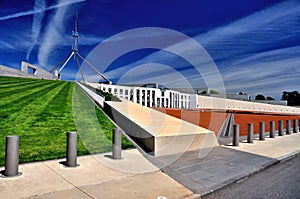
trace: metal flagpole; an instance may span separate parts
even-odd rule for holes
[[[80,71],[82,78],[83,81],[85,81],[84,78],[79,60],[78,61],[78,56],[84,62],[92,69],[102,78],[108,83],[111,84],[111,83],[107,77],[106,77],[101,73],[90,63],[79,54],[78,47],[78,39],[79,35],[78,30],[78,13],[76,13],[75,25],[74,28],[72,36],[73,37],[73,41],[72,50],[70,54],[54,67],[50,70],[51,73],[55,70],[55,72],[59,79],[60,75],[60,74],[72,57],[74,56],[74,59],[76,62]],[[61,68],[58,70],[56,70],[59,66]]]

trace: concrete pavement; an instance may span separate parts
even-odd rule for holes
[[[213,193],[203,198],[208,199],[222,199],[226,198],[235,199],[255,199],[259,198],[270,199],[299,199],[300,193],[299,185],[300,179],[300,155],[293,158],[275,165],[268,169],[255,175],[224,188]]]
[[[278,136],[276,134],[276,138],[267,138],[266,136],[266,141],[259,141],[258,138],[254,140],[253,144],[246,143],[246,141],[244,141],[240,142],[240,146],[238,147],[234,147],[229,145],[225,146],[225,147],[245,152],[262,156],[267,157],[273,158],[277,160],[283,160],[292,156],[296,154],[300,153],[300,133],[294,133],[290,135]]]
[[[267,138],[266,141],[260,141],[256,139],[253,144],[245,143],[246,142],[240,143],[240,147],[235,147],[230,144],[226,145],[222,145],[212,148],[210,152],[204,157],[199,157],[199,151],[186,152],[178,159],[162,169],[165,173],[172,177],[195,193],[199,194],[202,196],[212,193],[217,190],[263,170],[277,163],[300,153],[300,133],[296,133],[291,135],[286,135],[282,137],[276,136],[276,138]],[[169,156],[165,156],[166,160],[170,158]],[[164,161],[162,157],[160,161]]]
[[[160,196],[164,196],[169,199],[172,198],[196,198],[200,195],[206,195],[216,190],[240,180],[299,153],[300,147],[300,133],[296,133],[291,135],[287,135],[273,139],[268,138],[264,141],[255,140],[253,144],[244,143],[240,143],[240,147],[236,147],[223,145],[211,148],[205,156],[197,151],[188,151],[170,162],[169,160],[174,158],[169,156],[159,157],[160,163],[165,162],[169,163],[160,169],[151,163],[135,149],[122,152],[123,160],[114,160],[110,159],[110,153],[91,156],[83,156],[78,158],[79,167],[73,168],[66,168],[58,162],[63,160],[55,160],[25,164],[20,165],[19,170],[23,173],[21,176],[12,178],[0,178],[0,198],[152,198],[156,199]]]
[[[123,151],[123,160],[110,160],[111,153],[103,154],[84,156],[78,158],[79,167],[71,168],[67,168],[60,164],[61,160],[53,160],[19,165],[19,171],[22,172],[22,176],[9,178],[0,178],[0,198],[92,198],[147,198],[152,199],[160,196],[164,196],[168,198],[184,198],[186,199],[198,197],[189,190],[165,174],[160,171],[148,161],[135,149]],[[2,170],[5,168],[0,168]]]

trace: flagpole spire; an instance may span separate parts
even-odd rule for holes
[[[68,56],[54,67],[49,71],[51,72],[55,71],[55,75],[60,79],[60,74],[71,58],[72,57],[74,56],[74,58],[78,66],[78,68],[80,71],[82,78],[83,82],[84,80],[84,79],[81,67],[79,60],[79,58],[89,67],[93,70],[102,78],[107,82],[105,83],[111,84],[111,81],[101,73],[98,71],[96,67],[95,67],[90,63],[83,57],[79,54],[78,47],[78,40],[79,36],[78,29],[78,13],[76,13],[75,16],[75,24],[74,29],[72,35],[73,39],[73,43],[72,50]],[[61,66],[59,70],[55,70],[60,66]]]

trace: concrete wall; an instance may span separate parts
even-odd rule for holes
[[[22,61],[21,68],[21,72],[22,70],[25,74],[29,74],[28,72],[28,68],[29,68],[33,69],[34,73],[32,75],[36,77],[36,78],[53,79],[57,79],[57,77],[53,74],[48,71],[45,70],[32,64],[25,62]]]
[[[277,100],[253,100],[253,102],[263,103],[277,105],[287,106],[287,101],[279,100],[281,101]]]
[[[229,99],[225,99],[213,97],[203,96],[198,96],[198,100],[197,104],[198,108],[216,109],[231,110],[243,111],[260,112],[280,113],[291,114],[300,114],[300,108],[291,107],[287,106],[273,105],[261,103],[236,100]]]
[[[91,98],[95,100],[96,104],[97,102],[98,104],[102,109],[104,106],[104,104],[105,98],[91,90],[85,86],[81,83],[77,82],[77,83]]]
[[[6,66],[0,65],[0,75],[3,76],[8,76],[19,77],[34,78],[34,75],[28,74],[25,73],[19,70],[12,68]]]
[[[19,70],[9,67],[1,65],[0,66],[0,75],[3,76],[24,77],[27,78],[37,78],[52,79],[54,80],[58,78],[54,76],[54,75],[47,71],[43,69],[28,63],[24,62],[22,62],[21,66],[21,70]],[[36,71],[35,72],[34,74],[28,73],[28,68],[31,68]]]
[[[175,154],[179,154],[186,151],[197,150],[202,153],[210,149],[214,146],[219,144],[213,131],[206,129],[182,120],[143,106],[123,99],[122,102],[104,102],[104,112],[133,140],[146,152],[157,157],[157,156],[161,156]]]
[[[225,98],[230,99],[241,100],[245,101],[249,101],[249,95],[245,95],[231,94],[209,94],[209,96],[214,97]]]

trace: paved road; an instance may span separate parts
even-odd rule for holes
[[[297,157],[282,163],[273,166],[266,170],[240,182],[232,185],[226,188],[220,190],[208,196],[202,198],[211,199],[216,199],[220,198],[224,199],[228,198],[233,199],[237,198],[250,199],[266,198],[279,199],[285,199],[283,198],[294,199],[292,198],[299,199],[300,197],[300,156]]]

